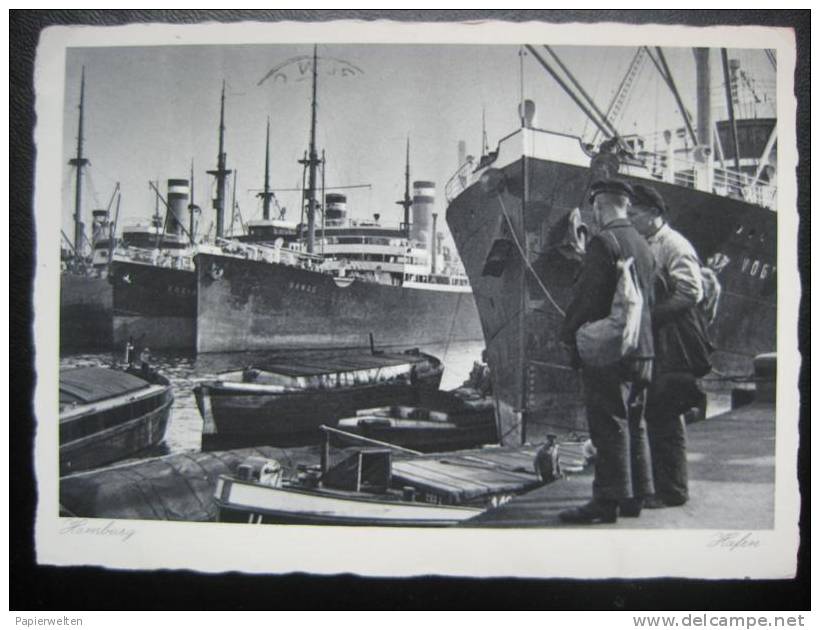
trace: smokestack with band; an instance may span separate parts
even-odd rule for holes
[[[428,251],[431,252],[432,238],[432,216],[435,205],[435,183],[431,181],[420,180],[413,182],[412,217],[412,222],[411,237],[415,240],[424,243]]]
[[[168,228],[168,232],[179,235],[185,234],[189,221],[189,192],[190,194],[189,181],[186,179],[169,179],[167,182],[167,198],[169,215]]]
[[[346,206],[346,196],[338,193],[327,193],[325,196],[325,204],[326,210],[325,219],[327,225],[339,225],[343,224],[347,217]]]

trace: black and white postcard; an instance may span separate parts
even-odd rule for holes
[[[112,568],[408,576],[787,578],[795,574],[798,543],[798,313],[795,42],[790,29],[605,24],[352,22],[50,27],[42,33],[36,60],[35,276],[37,561],[48,566],[94,565]]]

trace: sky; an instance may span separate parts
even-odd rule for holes
[[[255,195],[263,184],[266,118],[270,117],[271,186],[275,189],[300,188],[303,168],[298,162],[308,147],[310,123],[310,44],[77,48],[67,50],[63,135],[62,228],[71,236],[74,195],[73,169],[67,162],[75,155],[81,68],[85,67],[85,154],[91,163],[85,179],[83,213],[88,230],[92,208],[105,207],[118,181],[122,192],[119,226],[147,221],[154,210],[154,194],[147,182],[158,179],[164,195],[168,178],[188,178],[194,160],[194,200],[203,210],[201,232],[213,222],[214,179],[205,172],[216,167],[221,81],[226,82],[225,143],[228,168],[237,171],[236,197],[244,220],[261,219],[261,203]],[[383,224],[398,224],[402,211],[394,202],[404,195],[405,143],[409,136],[411,178],[436,182],[437,210],[443,218],[446,207],[443,187],[457,169],[457,141],[465,140],[468,154],[480,155],[483,115],[490,147],[519,126],[517,106],[522,94],[537,103],[537,127],[589,137],[592,127],[583,114],[529,54],[521,60],[518,45],[451,45],[319,44],[317,148],[326,152],[326,191],[347,185],[348,210],[351,217],[364,220],[379,212]],[[556,51],[601,109],[606,109],[637,49],[630,47],[556,47]],[[621,133],[651,133],[683,124],[674,99],[649,61],[638,76],[619,124]],[[695,63],[691,49],[668,48],[664,51],[687,108],[694,112]],[[729,51],[773,94],[774,71],[759,51]],[[299,221],[300,192],[277,191],[277,199],[287,210],[286,220]],[[722,80],[719,51],[712,51],[714,105],[721,106]]]

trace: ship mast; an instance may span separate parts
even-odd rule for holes
[[[191,244],[193,245],[195,241],[195,213],[197,210],[195,203],[194,190],[195,192],[194,179],[194,161],[192,157],[190,171],[190,202],[188,207],[189,213],[189,239]]]
[[[314,253],[315,231],[315,214],[317,206],[316,189],[317,166],[320,162],[316,150],[317,99],[317,46],[314,44],[312,79],[312,106],[310,140],[309,150],[307,158],[298,162],[308,166],[307,213],[308,228],[307,241],[307,253]]]
[[[74,224],[74,253],[79,259],[83,244],[84,234],[84,225],[82,219],[82,169],[90,163],[83,155],[84,97],[85,74],[83,65],[81,75],[81,88],[79,106],[79,116],[77,146],[76,157],[70,160],[69,164],[76,167],[75,201]]]
[[[224,120],[225,98],[225,82],[223,79],[221,98],[218,156],[217,163],[217,169],[208,171],[208,174],[215,176],[217,186],[216,195],[213,206],[216,211],[216,238],[222,238],[224,234],[224,215],[226,183],[227,177],[232,171],[226,168],[226,154],[224,151],[224,133],[225,129]]]
[[[267,221],[270,219],[270,210],[271,200],[275,194],[270,190],[269,171],[269,147],[270,121],[268,116],[267,122],[266,135],[265,166],[264,181],[264,190],[256,195],[263,200],[263,219]]]
[[[403,226],[405,234],[405,238],[409,241],[410,237],[410,217],[409,212],[412,205],[412,201],[409,192],[410,177],[409,156],[409,136],[406,145],[406,157],[405,180],[405,188],[403,200],[397,201],[396,204],[402,206],[404,211],[403,218]]]

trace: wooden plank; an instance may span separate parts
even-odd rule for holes
[[[512,471],[500,469],[496,467],[490,467],[480,464],[474,464],[467,462],[460,463],[460,462],[448,460],[444,460],[440,463],[452,468],[450,469],[458,469],[464,477],[476,480],[482,483],[499,484],[507,484],[526,483],[537,478],[534,473]]]
[[[476,487],[483,484],[472,484],[471,480],[449,478],[438,474],[426,467],[417,466],[418,462],[404,462],[394,462],[393,467],[393,476],[397,478],[412,482],[422,481],[450,491],[460,491],[465,489],[465,486],[472,485]]]

